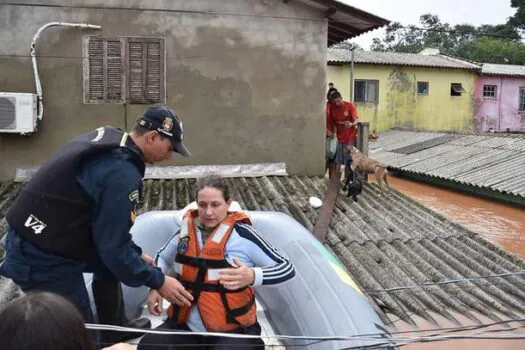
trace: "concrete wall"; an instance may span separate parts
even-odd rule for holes
[[[129,129],[145,105],[83,104],[82,55],[82,35],[166,37],[167,102],[175,107],[184,122],[185,141],[194,156],[190,159],[175,157],[170,164],[232,164],[262,162],[286,162],[289,173],[314,175],[324,173],[324,112],[327,26],[325,21],[315,21],[269,18],[264,16],[323,18],[324,14],[296,2],[283,3],[279,0],[238,0],[220,1],[151,0],[147,1],[109,0],[41,0],[37,6],[0,5],[0,92],[34,92],[35,88],[29,52],[31,39],[39,27],[51,21],[86,22],[103,26],[101,31],[53,27],[45,31],[38,42],[39,65],[44,95],[44,119],[39,131],[31,136],[0,134],[0,180],[13,177],[16,167],[38,166],[60,145],[78,134],[106,124]],[[194,11],[222,12],[230,14],[205,14]],[[36,3],[32,1],[17,1],[21,3]]]
[[[379,65],[355,64],[355,79],[379,80],[379,103],[356,103],[360,119],[370,122],[370,130],[382,131],[394,127],[405,127],[429,130],[445,130],[472,131],[474,127],[474,96],[476,73],[465,70],[387,66]],[[336,88],[340,90],[345,99],[350,99],[350,64],[343,65],[329,65],[327,72],[328,81],[334,82]],[[466,92],[459,96],[450,96],[451,83],[461,83]],[[417,81],[429,82],[429,95],[417,95]]]
[[[476,118],[476,126],[478,131],[489,131],[490,129],[503,132],[508,131],[525,131],[525,113],[519,111],[519,93],[520,87],[525,87],[525,78],[513,77],[480,76],[476,84],[476,99],[477,103]],[[497,95],[495,99],[483,97],[483,91],[484,85],[493,85],[497,86]]]

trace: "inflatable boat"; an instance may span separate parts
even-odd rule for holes
[[[296,277],[278,286],[262,286],[256,288],[257,302],[257,317],[263,329],[262,335],[267,335],[264,341],[273,348],[277,345],[316,349],[375,348],[374,344],[383,349],[387,348],[389,335],[385,326],[340,262],[308,231],[290,216],[277,212],[247,211],[255,227],[275,246],[282,250],[295,264]],[[131,230],[134,240],[144,251],[153,256],[179,228],[183,210],[179,211],[152,211],[138,216]],[[150,316],[144,305],[148,291],[146,287],[134,288],[123,286],[127,317],[147,316],[151,319],[154,327],[162,322],[162,317]],[[274,335],[292,336],[297,338],[279,338]],[[366,335],[370,337],[354,337],[359,335]],[[337,337],[344,339],[332,340]]]

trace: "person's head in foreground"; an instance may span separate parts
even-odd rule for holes
[[[95,346],[88,331],[85,327],[83,319],[80,313],[73,304],[61,296],[47,292],[32,292],[9,303],[7,307],[0,313],[0,342],[5,345],[11,350],[42,350],[46,349],[61,350],[94,350]]]

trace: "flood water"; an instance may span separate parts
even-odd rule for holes
[[[525,260],[525,210],[515,207],[477,197],[400,178],[389,177],[390,186],[435,211],[477,233],[493,243]],[[406,345],[402,349],[417,350],[436,350],[440,349],[455,350],[480,350],[505,349],[512,350],[525,349],[525,339],[511,340],[482,340],[464,339]],[[419,329],[432,329],[424,320],[417,322]],[[390,331],[395,332],[414,330],[407,325]],[[448,325],[446,321],[439,325],[452,327],[455,325]],[[523,329],[517,331],[523,335]],[[465,320],[465,324],[469,324],[469,320]],[[421,334],[414,334],[405,334],[416,336]],[[374,181],[373,175],[369,180]],[[493,322],[487,319],[487,323]]]
[[[453,339],[455,340],[431,341],[433,342],[411,344],[403,346],[401,349],[406,350],[440,350],[444,349],[449,350],[520,350],[525,349],[525,340],[521,339],[510,339],[506,340],[500,339]],[[456,328],[457,326],[439,315],[433,314],[436,320],[438,320],[441,327],[446,329],[441,331],[422,319],[415,318],[416,322],[420,330],[430,330],[427,332],[420,332],[412,333],[413,328],[405,324],[391,330],[393,338],[397,332],[402,332],[407,331],[411,333],[399,333],[399,335],[409,337],[434,336],[440,333],[444,336],[451,335],[458,337],[463,336],[469,336],[478,333],[477,335],[481,336],[482,332],[493,331],[502,331],[505,333],[487,333],[486,336],[502,336],[504,335],[517,337],[524,334],[522,329],[513,330],[505,329],[498,325],[475,330],[456,331],[451,333],[447,333],[446,328]],[[454,316],[463,326],[477,326],[470,320],[455,313]],[[481,315],[476,314],[483,324],[490,324],[495,322]],[[508,324],[513,328],[519,325],[518,323]]]
[[[399,191],[447,217],[451,220],[477,233],[498,246],[525,259],[525,210],[515,207],[454,191],[435,187],[401,178],[391,177],[389,178],[392,187]]]

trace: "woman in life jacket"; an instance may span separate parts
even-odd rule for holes
[[[293,278],[295,274],[293,264],[265,239],[251,224],[249,217],[243,211],[229,211],[231,201],[230,190],[224,179],[213,175],[199,181],[196,198],[198,209],[186,211],[180,228],[159,251],[156,256],[156,264],[165,274],[171,269],[176,277],[193,296],[192,306],[179,306],[172,304],[167,311],[168,319],[156,329],[166,329],[197,332],[216,332],[252,335],[261,335],[261,329],[256,317],[255,292],[253,288],[262,285],[275,285]],[[147,334],[139,343],[138,350],[199,348],[216,349],[228,349],[232,347],[239,347],[243,349],[261,348],[264,344],[260,338],[238,338],[196,335],[158,334]],[[147,301],[148,311],[154,315],[161,315],[163,299],[156,290],[150,290]]]

